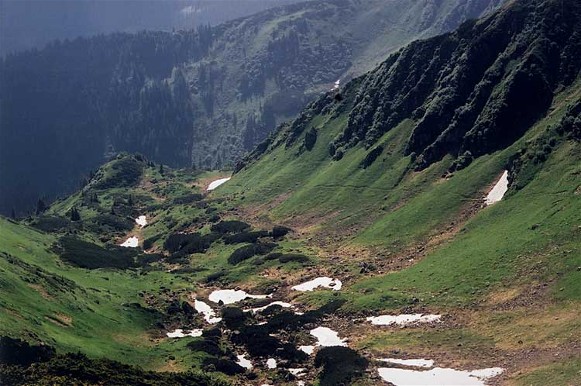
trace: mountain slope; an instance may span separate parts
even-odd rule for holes
[[[519,0],[480,22],[466,24],[455,32],[410,45],[394,55],[374,71],[319,99],[255,150],[232,178],[214,191],[205,190],[227,174],[172,169],[155,164],[138,155],[120,155],[102,167],[77,193],[57,202],[39,216],[18,224],[3,219],[0,246],[2,270],[21,288],[2,297],[1,334],[54,345],[61,353],[77,349],[135,364],[147,352],[145,368],[186,370],[192,364],[245,384],[296,384],[298,380],[322,384],[380,384],[380,372],[407,371],[406,359],[435,360],[431,368],[413,370],[438,373],[435,367],[471,371],[487,368],[497,375],[480,383],[520,385],[579,384],[581,265],[581,163],[581,74],[566,70],[577,43],[581,6],[575,1]],[[455,131],[441,157],[412,156],[409,146],[421,132],[435,94],[456,95],[467,78],[487,77],[496,65],[464,65],[469,56],[484,58],[491,47],[482,43],[489,36],[508,36],[501,58],[521,44],[529,47],[546,66],[536,66],[524,88],[549,100],[548,107],[527,116],[509,90],[533,58],[528,55],[516,56],[490,86],[493,90],[475,120],[489,118],[484,149],[471,148],[472,156],[465,155],[464,146],[471,146],[471,131]],[[38,309],[35,301],[23,301],[24,311],[15,310],[20,297],[41,296],[26,283],[34,277],[45,287],[51,275],[62,275],[81,288],[93,287],[101,291],[73,292],[80,301],[68,298]],[[97,295],[107,316],[119,320],[117,335],[93,324],[79,303],[89,302]],[[367,317],[415,315],[439,315],[438,321],[400,326],[373,325]],[[337,332],[336,347],[315,347],[311,356],[298,348],[317,345],[313,328],[326,327]],[[376,119],[363,121],[349,138],[349,126],[364,106],[360,99],[364,94],[377,103]],[[271,298],[250,298],[228,304],[211,296],[228,288]],[[507,171],[509,188],[500,201],[486,206],[485,197]],[[195,300],[207,302],[222,321],[210,323],[204,315],[187,312]],[[442,109],[442,122],[424,143],[438,148],[438,138],[454,123]],[[426,64],[443,42],[454,54],[445,66]],[[328,287],[300,293],[295,286],[318,277],[334,279]],[[7,253],[45,270],[35,275],[12,267]],[[165,333],[178,328],[204,330],[200,337],[169,338]],[[402,80],[401,93],[392,93],[392,86],[402,79],[403,57],[417,90]],[[55,312],[76,315],[70,327],[60,314],[58,328],[41,320]],[[524,121],[516,130],[500,117],[513,108]],[[132,235],[139,238],[138,248],[129,253],[115,247]],[[243,353],[254,367],[246,371],[231,364]],[[392,111],[386,100],[421,107]],[[446,98],[461,107],[473,99],[470,91],[461,98]],[[548,56],[535,42],[544,41],[555,50]],[[133,220],[143,214],[149,222],[142,229]],[[444,88],[450,72],[459,74],[457,81]],[[393,114],[394,123],[378,119]],[[304,375],[294,375],[296,368],[306,368]],[[26,224],[50,233],[33,232]],[[141,343],[130,349],[137,334]],[[20,371],[35,373],[33,365]],[[257,312],[275,300],[278,304]],[[84,348],[83,340],[97,345]],[[272,358],[278,367],[267,366]]]
[[[0,68],[0,103],[1,117],[0,179],[12,181],[9,187],[2,185],[0,210],[7,214],[14,207],[20,213],[42,196],[53,197],[62,192],[70,192],[76,187],[79,179],[118,151],[140,152],[153,159],[173,166],[211,168],[229,164],[261,140],[281,121],[294,117],[307,102],[332,87],[336,79],[347,80],[372,68],[390,53],[415,38],[433,35],[456,27],[460,22],[489,11],[499,4],[499,0],[450,0],[427,3],[423,1],[366,1],[364,5],[354,0],[309,2],[272,10],[212,28],[200,27],[195,31],[169,33],[145,32],[133,35],[117,34],[51,44],[46,49],[6,57]]]

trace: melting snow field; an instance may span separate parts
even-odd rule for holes
[[[504,370],[500,368],[492,368],[470,371],[464,371],[437,367],[430,370],[417,370],[389,368],[379,368],[378,371],[381,378],[386,381],[398,386],[404,386],[421,385],[426,386],[449,385],[455,385],[484,386],[486,380],[500,375]]]
[[[405,366],[418,367],[430,368],[434,366],[434,361],[432,360],[418,359],[401,359],[389,358],[387,359],[380,359],[380,361],[392,364],[396,364]]]
[[[439,321],[442,315],[434,315],[412,314],[404,314],[400,315],[383,315],[375,317],[369,317],[365,320],[370,321],[374,325],[398,325],[402,326],[415,324],[420,323],[429,323]]]
[[[341,290],[342,284],[340,280],[327,277],[319,277],[312,280],[292,287],[293,290],[300,291],[312,291],[319,287],[331,288],[336,291]]]
[[[245,355],[237,355],[237,357],[238,361],[236,363],[242,367],[248,369],[252,369],[253,365],[252,365],[251,361],[245,358]]]
[[[188,333],[184,333],[184,329],[176,329],[175,331],[166,333],[167,337],[172,338],[181,338],[189,336],[192,337],[198,337],[202,336],[202,330],[200,329],[195,329],[190,331],[192,332]]]
[[[218,187],[231,179],[231,177],[226,177],[228,178],[224,178],[216,180],[210,183],[207,189],[207,191],[211,191],[217,188]]]
[[[485,204],[490,205],[495,203],[501,201],[508,189],[508,171],[505,170],[503,174],[499,180],[493,188],[489,193],[485,199]]]
[[[135,219],[136,224],[137,223],[142,228],[146,226],[148,224],[147,219],[145,215],[142,215]]]
[[[200,301],[196,299],[194,302],[194,308],[200,313],[204,315],[204,319],[205,319],[207,323],[212,324],[219,323],[222,319],[223,318],[215,317],[215,311],[206,303],[202,301]]]
[[[133,236],[131,237],[130,237],[123,243],[119,245],[122,247],[131,247],[133,248],[138,247],[139,240],[137,237]]]
[[[318,345],[323,347],[338,346],[347,346],[344,339],[339,338],[338,333],[330,328],[324,327],[318,327],[310,331],[310,334],[318,339]]]
[[[219,303],[221,301],[225,304],[231,304],[236,303],[243,300],[247,298],[264,299],[270,297],[270,295],[251,295],[241,290],[215,290],[209,295],[209,300],[215,303]]]
[[[299,349],[300,350],[304,352],[309,355],[313,354],[315,347],[315,346],[310,345],[306,345],[304,346],[300,346]]]

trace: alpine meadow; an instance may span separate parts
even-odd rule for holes
[[[0,385],[314,385],[319,386],[366,385],[580,385],[581,377],[581,2],[574,0],[313,0],[254,6],[258,12],[232,20],[242,9],[214,2],[213,14],[221,23],[196,19],[195,29],[149,30],[74,37],[29,50],[6,54],[0,61],[0,248]],[[195,5],[193,1],[171,2],[172,10]]]

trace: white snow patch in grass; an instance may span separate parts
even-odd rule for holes
[[[273,358],[268,358],[266,364],[268,369],[273,369],[277,368],[277,363],[275,359]]]
[[[133,248],[138,247],[139,240],[138,237],[134,236],[130,237],[123,243],[119,245],[122,247],[129,247]]]
[[[380,362],[381,361],[392,364],[396,364],[405,366],[418,367],[430,368],[434,366],[434,361],[432,360],[418,359],[403,359],[390,358],[386,359],[380,359]]]
[[[245,355],[237,355],[237,357],[238,361],[236,363],[242,367],[248,369],[252,369],[253,365],[252,365],[251,361],[245,358]]]
[[[319,287],[331,288],[336,291],[341,290],[342,284],[340,280],[327,277],[319,277],[312,280],[292,287],[293,290],[305,292],[303,291],[312,291]]]
[[[206,303],[202,301],[200,301],[196,299],[194,302],[194,308],[200,313],[204,315],[204,318],[208,324],[214,324],[219,322],[223,319],[222,318],[216,317],[215,311]]]
[[[211,191],[217,188],[218,187],[231,179],[231,177],[226,177],[228,178],[224,178],[213,181],[210,183],[207,189],[207,191]]]
[[[330,328],[324,327],[318,327],[310,331],[310,334],[318,339],[318,345],[323,347],[338,346],[347,346],[344,339],[339,338],[338,333]]]
[[[369,317],[365,320],[370,321],[374,325],[400,325],[400,326],[417,324],[418,323],[429,323],[439,321],[442,315],[434,315],[412,314],[404,314],[400,315],[383,315],[375,317]]]
[[[297,382],[297,386],[304,386],[306,385],[304,381],[300,380]]]
[[[202,330],[200,329],[196,329],[192,330],[188,333],[184,333],[184,329],[176,329],[175,331],[166,333],[167,337],[172,338],[181,338],[189,336],[192,337],[198,337],[202,336]]]
[[[382,379],[397,386],[408,386],[417,385],[428,386],[455,385],[484,386],[486,380],[498,376],[503,372],[503,368],[492,368],[470,371],[464,371],[452,369],[435,367],[435,369],[418,371],[418,370],[390,368],[379,368],[378,373]]]
[[[250,312],[250,311],[254,313],[261,312],[268,308],[268,307],[278,305],[282,307],[283,308],[289,308],[293,306],[289,303],[284,302],[280,301],[275,301],[265,306],[251,309],[249,310],[244,311],[246,312]]]
[[[299,349],[300,350],[304,352],[309,355],[313,354],[315,347],[316,346],[310,345],[303,345],[305,346],[300,346]]]
[[[248,298],[263,299],[271,297],[271,295],[253,295],[249,294],[244,291],[240,290],[215,290],[209,295],[209,300],[215,303],[219,303],[221,301],[225,304],[233,304]]]
[[[135,219],[136,224],[137,223],[142,228],[146,226],[148,224],[147,219],[145,215],[142,215]]]
[[[491,191],[490,191],[485,199],[486,205],[490,205],[495,203],[501,201],[508,189],[508,171],[505,170],[503,174]]]

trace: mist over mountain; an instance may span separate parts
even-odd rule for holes
[[[119,0],[0,0],[0,56],[33,48],[41,48],[52,40],[73,39],[80,36],[86,36],[115,32],[137,32],[143,30],[162,30],[166,31],[195,28],[201,25],[215,25],[226,21],[245,16],[273,7],[306,0]]]
[[[371,69],[397,49],[409,42],[453,29],[465,20],[490,12],[500,4],[501,0],[448,0],[436,2],[393,0],[343,0],[306,2],[273,9],[213,27],[202,26],[190,31],[119,33],[52,43],[44,49],[8,56],[0,65],[0,107],[2,111],[0,154],[0,178],[13,183],[0,186],[0,209],[7,214],[13,207],[19,212],[32,208],[38,197],[51,199],[60,194],[72,191],[90,171],[119,151],[139,152],[159,162],[178,167],[213,168],[231,165],[282,122],[293,118],[310,101],[340,83]]]

